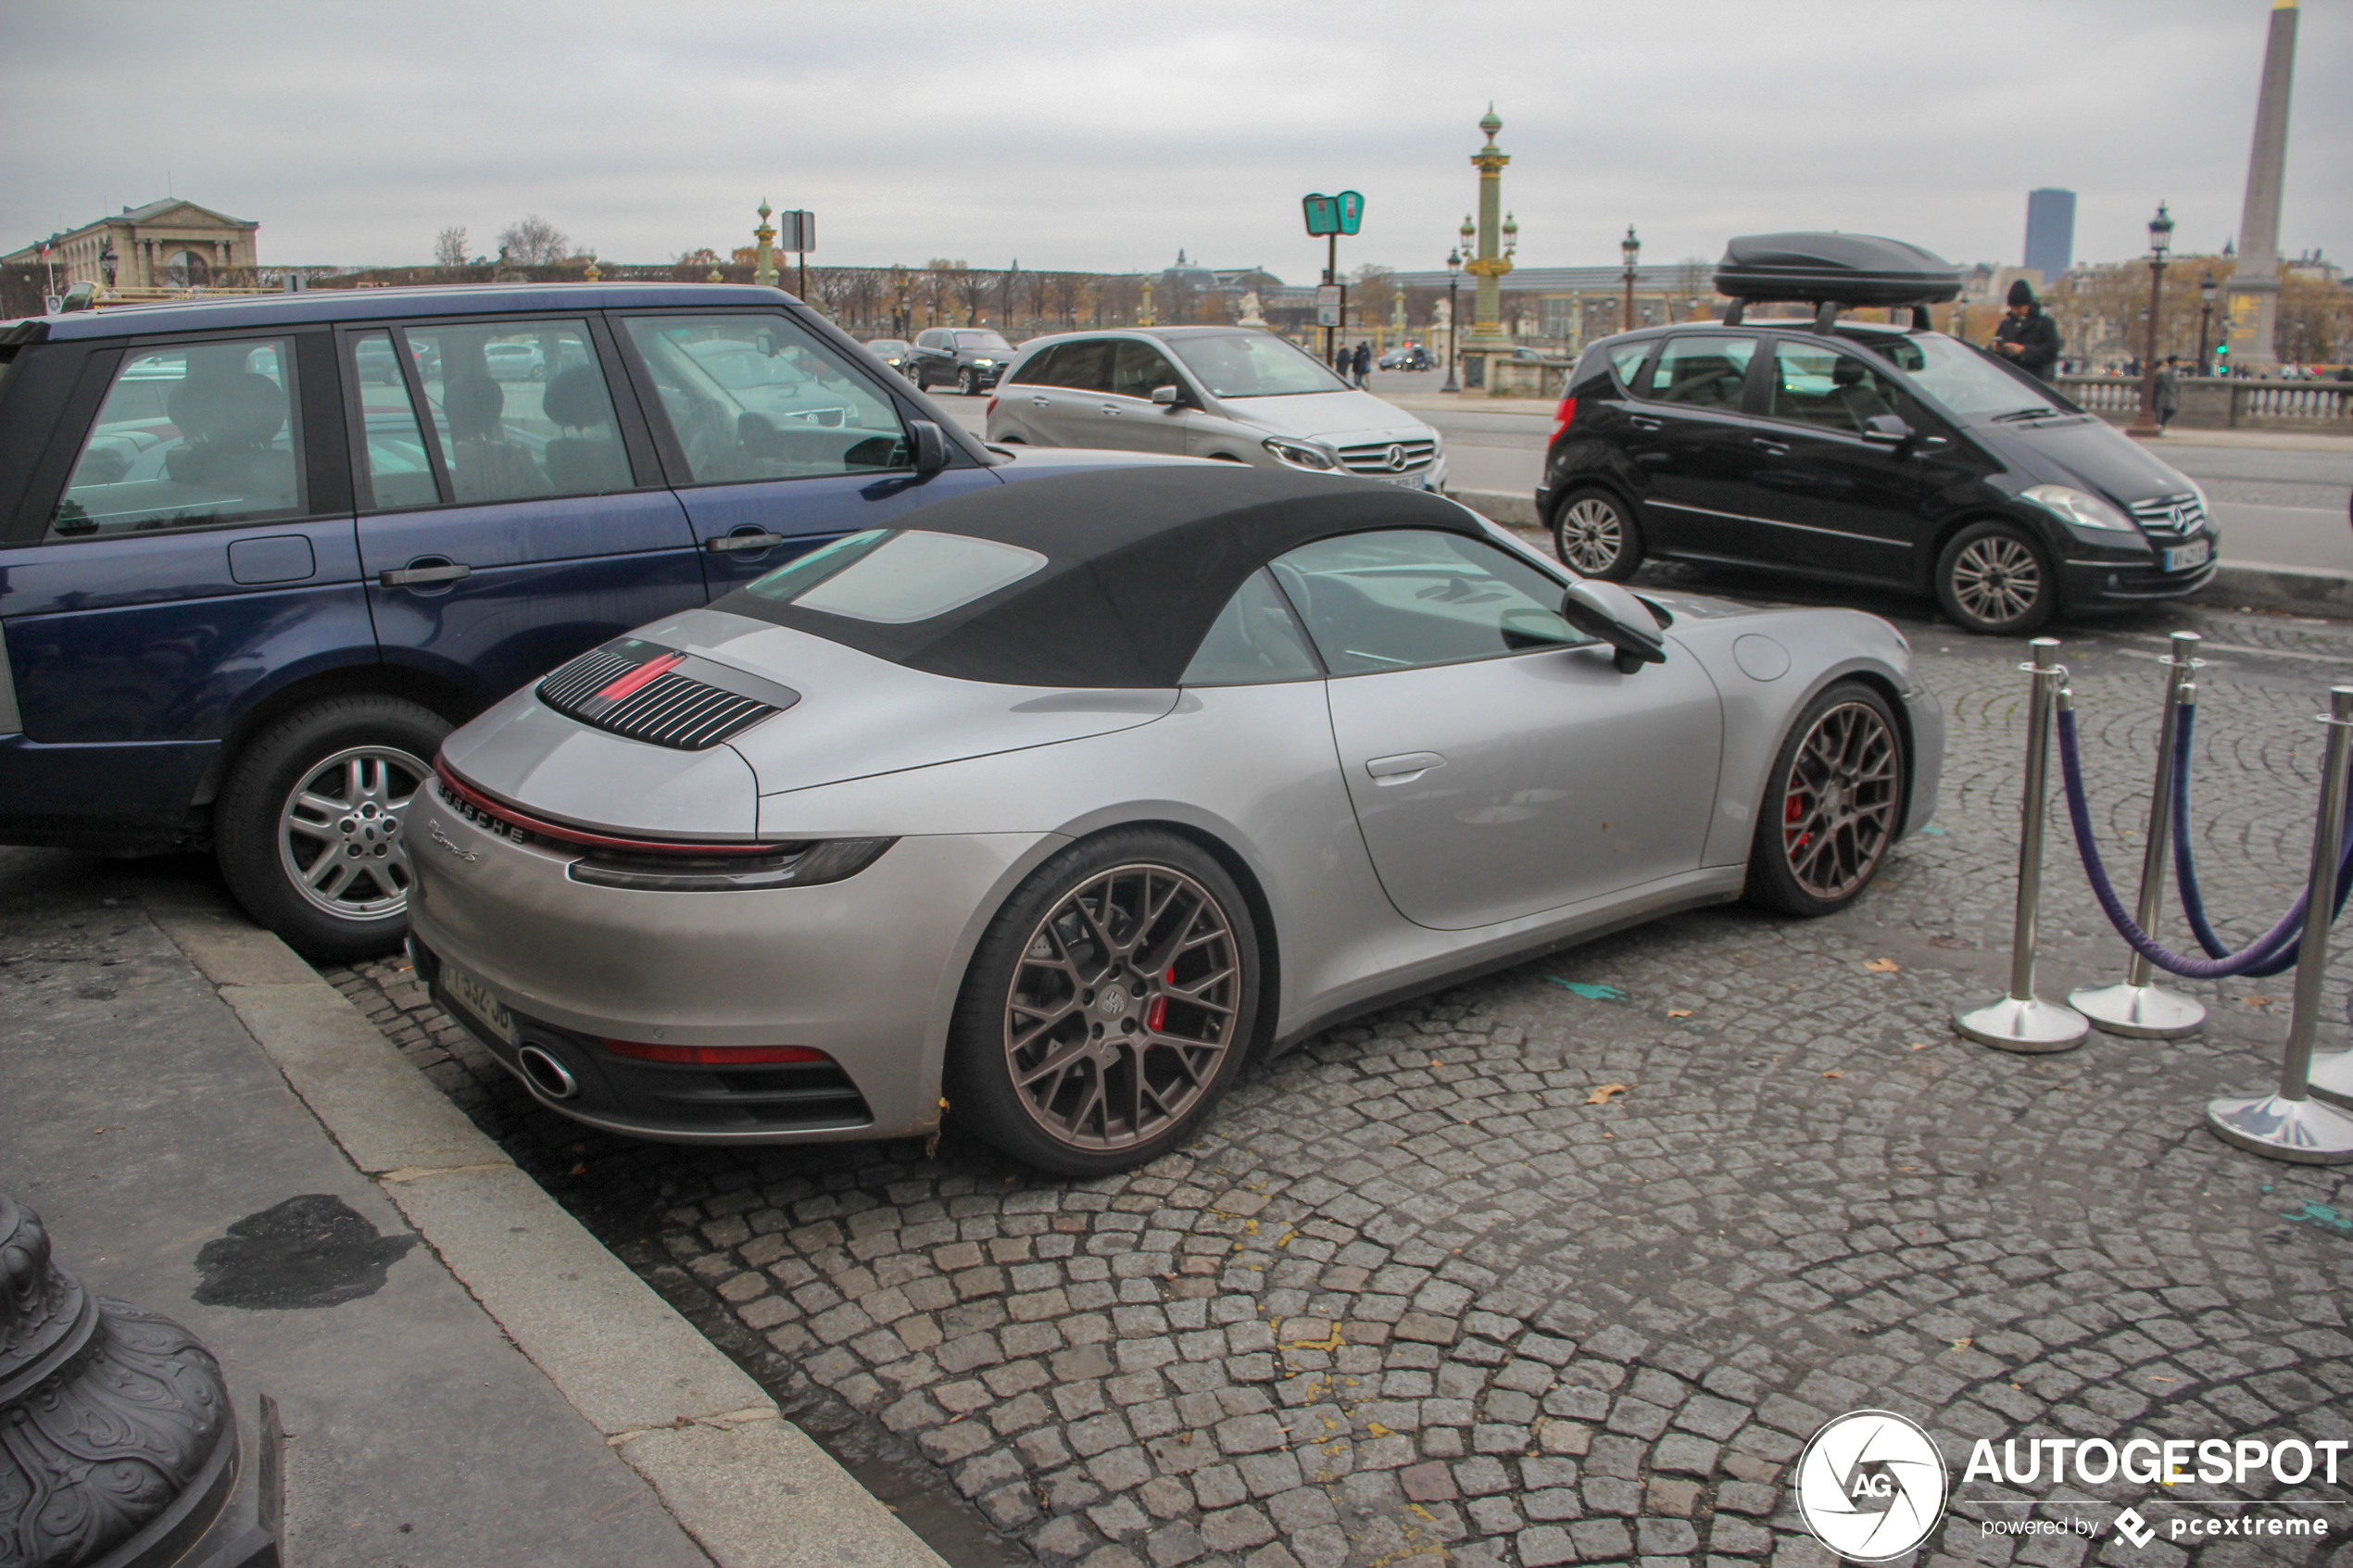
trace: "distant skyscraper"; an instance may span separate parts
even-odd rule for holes
[[[2069,270],[2072,262],[2072,238],[2076,200],[2073,191],[2053,188],[2039,188],[2029,193],[2023,261],[2025,266],[2042,272],[2046,282],[2056,280]]]

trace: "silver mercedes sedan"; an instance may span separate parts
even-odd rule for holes
[[[944,501],[807,554],[726,597],[587,652],[451,735],[414,808],[413,960],[439,1000],[552,1109],[604,1129],[664,1140],[760,1143],[925,1135],[948,1116],[1015,1158],[1063,1174],[1103,1174],[1147,1161],[1186,1137],[1250,1061],[1354,1013],[1668,911],[1744,897],[1791,915],[1823,915],[1850,902],[1935,801],[1944,721],[1894,627],[1848,609],[1770,610],[1582,581],[1441,496],[1326,476],[1202,464],[1087,472]]]

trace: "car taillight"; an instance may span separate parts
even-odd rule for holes
[[[998,396],[992,395],[988,400],[984,410],[985,414],[992,414],[998,406],[999,400]]]
[[[794,1046],[709,1047],[664,1045],[600,1037],[600,1043],[614,1055],[669,1064],[723,1067],[755,1065],[809,1064],[832,1064],[833,1059],[821,1049]]]
[[[1565,395],[1560,401],[1555,414],[1555,425],[1552,434],[1556,439],[1572,422],[1575,416],[1577,399],[1573,395]]]

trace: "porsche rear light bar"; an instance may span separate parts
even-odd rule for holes
[[[443,800],[478,826],[522,842],[539,837],[561,845],[634,853],[686,856],[774,856],[795,851],[799,846],[773,843],[669,841],[636,839],[597,833],[549,822],[494,797],[463,780],[443,757],[435,757],[434,771]]]

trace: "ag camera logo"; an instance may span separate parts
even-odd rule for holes
[[[1835,1418],[1816,1433],[1800,1458],[1793,1490],[1803,1523],[1827,1548],[1854,1562],[1880,1562],[1902,1556],[1923,1542],[1941,1520],[1948,1497],[1948,1475],[1941,1452],[1924,1429],[1903,1416],[1881,1411],[1858,1411]]]

